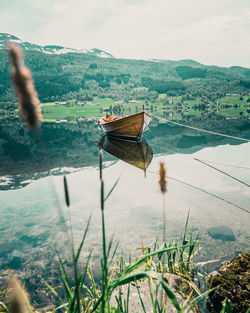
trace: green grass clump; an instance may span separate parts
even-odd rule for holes
[[[85,264],[83,272],[79,272],[78,262],[86,237],[91,219],[89,219],[81,242],[76,252],[74,250],[73,236],[71,230],[72,258],[72,266],[74,270],[74,281],[72,286],[64,265],[63,261],[58,253],[60,275],[63,287],[62,297],[51,285],[47,285],[60,302],[60,306],[56,309],[63,309],[68,313],[92,312],[127,312],[129,300],[129,290],[125,301],[127,309],[124,311],[124,301],[121,296],[116,296],[117,304],[117,308],[111,307],[110,302],[111,296],[118,290],[120,293],[120,287],[146,280],[153,286],[152,282],[157,282],[154,287],[158,296],[159,286],[165,293],[165,297],[169,298],[171,302],[178,312],[183,312],[183,309],[178,302],[175,295],[166,282],[163,275],[165,273],[171,273],[180,274],[192,282],[193,276],[191,261],[195,248],[199,246],[198,239],[193,240],[192,235],[187,241],[187,229],[188,219],[185,227],[185,231],[180,244],[173,240],[166,243],[164,242],[160,245],[157,240],[152,247],[141,247],[141,254],[132,262],[128,262],[124,254],[118,255],[117,251],[118,247],[118,243],[113,247],[113,238],[108,242],[106,241],[105,220],[105,202],[112,193],[120,179],[118,179],[105,197],[104,190],[104,184],[102,172],[102,153],[101,149],[99,153],[100,185],[100,203],[102,219],[102,243],[103,249],[100,272],[101,280],[99,287],[95,282],[89,265],[91,257],[91,252]],[[154,299],[152,295],[152,306],[155,308],[155,312],[164,312],[162,303],[160,303],[157,296]],[[65,195],[66,206],[70,207],[70,202],[66,177],[64,177]],[[87,276],[91,284],[91,289],[85,282]],[[142,307],[144,306],[142,298],[141,300]]]

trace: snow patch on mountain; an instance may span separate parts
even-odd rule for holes
[[[109,53],[99,49],[94,48],[92,49],[78,49],[63,47],[64,46],[50,45],[42,46],[27,42],[25,42],[17,37],[10,34],[4,33],[0,33],[0,48],[5,48],[7,43],[9,42],[13,42],[18,44],[23,50],[30,51],[37,51],[48,54],[57,54],[57,55],[61,54],[72,53],[85,54],[92,55],[104,58],[114,58],[112,57],[114,56]]]

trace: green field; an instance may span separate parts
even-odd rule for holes
[[[44,118],[47,119],[64,119],[70,117],[80,118],[80,117],[84,118],[97,116],[100,112],[100,108],[97,106],[75,106],[69,107],[61,105],[51,105],[49,106],[42,106],[42,110]]]
[[[147,112],[154,115],[165,117],[172,119],[182,119],[183,116],[200,116],[203,111],[209,114],[214,113],[227,117],[231,117],[250,116],[250,103],[246,101],[250,98],[247,96],[242,97],[236,96],[229,96],[216,100],[217,104],[210,102],[206,103],[202,110],[196,106],[202,105],[202,100],[198,98],[190,100],[182,100],[181,96],[167,98],[165,94],[160,94],[154,104],[153,102],[142,100],[133,100],[128,103],[116,104],[112,98],[99,98],[95,97],[92,102],[85,104],[78,105],[75,99],[62,103],[55,104],[50,102],[50,103],[42,103],[43,121],[54,121],[59,120],[76,121],[80,119],[91,118],[98,118],[105,115],[106,113],[123,116],[136,113],[143,109]]]
[[[243,106],[244,105],[249,105],[250,107],[250,102],[247,102],[247,101],[250,97],[248,96],[241,96],[241,97],[237,95],[237,96],[231,95],[233,96],[227,96],[220,99],[218,99],[218,102],[223,105],[228,105],[232,106],[236,104],[239,105]]]
[[[230,117],[248,116],[250,117],[250,113],[248,113],[246,108],[245,107],[241,107],[239,108],[233,108],[223,109],[219,110],[218,114],[223,116]]]
[[[93,102],[98,105],[98,104],[103,105],[110,105],[114,104],[114,100],[110,98],[102,98],[94,97],[94,98]]]

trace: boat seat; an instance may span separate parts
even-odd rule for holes
[[[109,122],[119,119],[119,117],[113,116],[106,116],[108,115],[105,116],[98,121],[100,124]]]

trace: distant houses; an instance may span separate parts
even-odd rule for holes
[[[66,101],[57,101],[53,103],[56,105],[66,105],[67,104]]]
[[[80,106],[89,105],[95,105],[95,103],[91,101],[80,101],[74,100],[74,103],[72,104]],[[70,101],[55,101],[54,104],[57,105],[70,105],[70,104],[72,105]]]
[[[58,119],[57,118],[56,123],[66,123],[69,121],[66,119]]]
[[[92,121],[93,123],[94,119],[90,117],[79,117],[78,120],[78,122],[81,122]]]

